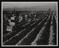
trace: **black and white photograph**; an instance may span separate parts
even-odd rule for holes
[[[10,47],[17,46],[58,46],[58,2],[2,2],[1,13],[1,46],[6,47],[4,46],[9,47],[12,46]]]

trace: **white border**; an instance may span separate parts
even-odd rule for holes
[[[57,44],[57,45],[16,45],[18,46],[14,45],[3,45],[3,2],[1,2],[1,46],[4,47],[21,47],[32,46],[58,46],[58,3],[56,0],[55,4],[56,2],[56,9],[57,21],[57,37],[56,35],[57,39],[57,42],[56,40]],[[40,3],[42,2],[38,2],[36,3]],[[52,3],[54,3],[53,1]],[[21,3],[22,3],[22,2],[21,1]],[[45,3],[45,2],[44,1],[44,3]],[[48,3],[48,2],[47,1],[47,3]],[[49,1],[49,3],[50,3],[50,2]]]

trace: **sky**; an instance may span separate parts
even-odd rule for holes
[[[56,8],[57,2],[2,2],[3,9],[4,8],[16,8],[14,7],[19,8],[21,8],[28,7],[26,8],[31,7],[36,7],[34,6],[38,7],[39,6],[41,8],[52,8],[52,9]]]

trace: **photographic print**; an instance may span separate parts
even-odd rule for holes
[[[10,46],[58,46],[58,2],[2,2],[1,15],[1,45],[5,47],[5,46],[9,47]]]

